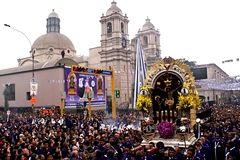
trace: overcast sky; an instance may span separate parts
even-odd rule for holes
[[[196,61],[198,64],[215,63],[231,76],[236,75],[240,75],[240,63],[235,60],[240,57],[240,0],[115,0],[118,6],[124,14],[126,13],[129,19],[129,37],[133,38],[137,32],[143,25],[148,15],[155,28],[159,29],[162,57],[169,56],[176,58],[185,58],[192,61]],[[88,55],[89,48],[100,46],[100,42],[101,26],[99,21],[102,14],[106,14],[107,9],[111,6],[112,0],[6,0],[0,2],[0,40],[1,48],[0,69],[3,69],[17,66],[17,59],[29,56],[30,46],[29,42],[22,34],[4,26],[5,23],[25,33],[32,44],[40,36],[46,33],[46,19],[54,8],[61,20],[61,33],[65,35],[72,40],[78,55]],[[233,63],[222,63],[222,61],[232,59]]]

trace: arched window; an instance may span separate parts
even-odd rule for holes
[[[122,37],[122,47],[125,48],[127,47],[127,41],[125,37]]]
[[[121,26],[121,33],[124,33],[124,25],[122,21]]]
[[[144,45],[148,45],[148,40],[147,36],[144,36],[143,39]]]
[[[107,33],[112,33],[112,24],[113,23],[109,22],[107,24]]]
[[[155,43],[157,43],[157,36],[155,36]]]

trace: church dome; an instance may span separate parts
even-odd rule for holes
[[[58,15],[54,10],[54,8],[50,14],[49,14],[48,18],[54,17],[55,18],[59,18]]]
[[[56,32],[50,32],[48,33],[43,35],[36,39],[32,46],[32,49],[47,49],[51,48],[58,49],[65,49],[67,48],[73,51],[75,51],[75,48],[73,44],[70,39],[66,36],[60,33]]]
[[[117,4],[114,0],[111,4],[111,7],[107,10],[106,14],[107,16],[113,14],[113,13],[117,13],[122,14],[122,12],[120,8],[116,6],[118,5],[115,4]]]
[[[149,18],[147,18],[145,23],[142,28],[142,31],[151,29],[155,29],[154,25],[151,23]]]

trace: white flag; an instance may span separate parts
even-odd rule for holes
[[[135,69],[134,86],[134,91],[133,108],[137,107],[136,106],[137,96],[139,94],[141,86],[144,84],[144,80],[146,79],[146,75],[147,71],[146,70],[146,66],[145,59],[142,47],[140,39],[140,37],[137,37],[136,42],[136,52]]]

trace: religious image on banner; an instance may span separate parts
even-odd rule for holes
[[[85,90],[84,82],[85,82],[84,78],[82,77],[81,76],[78,80],[78,88],[79,86],[78,91],[78,96],[81,98],[83,98]]]
[[[103,95],[103,78],[100,74],[97,78],[97,95]]]
[[[91,98],[91,99],[94,98],[94,91],[92,85],[95,85],[95,82],[92,80],[89,80],[89,77],[88,76],[85,80],[85,87],[84,94],[84,98],[88,99]],[[90,81],[90,83],[89,85],[89,81]]]
[[[68,94],[71,95],[76,95],[77,87],[77,82],[76,84],[77,79],[75,73],[74,72],[70,72],[68,75],[68,80],[67,78],[68,84]]]
[[[87,106],[89,101],[90,99],[91,101],[91,105],[94,106],[103,106],[106,104],[105,83],[105,77],[104,75],[100,75],[82,74],[78,72],[72,71],[70,67],[65,67],[65,80],[64,87],[66,94],[65,103],[65,107],[68,108],[74,108],[78,106]]]

